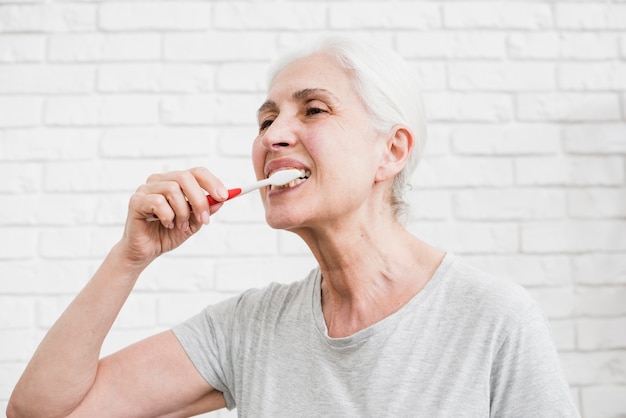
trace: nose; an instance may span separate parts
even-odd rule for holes
[[[288,117],[279,115],[272,122],[261,134],[262,143],[266,149],[275,150],[291,146],[295,143],[297,137],[295,127],[293,121],[290,121]]]

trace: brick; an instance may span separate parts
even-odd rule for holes
[[[567,125],[563,127],[563,145],[565,150],[570,153],[576,153],[585,154],[589,153],[598,154],[614,154],[619,153],[626,154],[626,125],[622,123],[616,123],[612,124],[581,124]]]
[[[626,350],[610,350],[612,351],[562,353],[560,356],[567,379],[570,385],[581,386],[620,384],[626,383]]]
[[[275,51],[272,47],[275,43],[275,36],[268,32],[224,32],[204,34],[165,34],[163,44],[164,58],[169,61],[213,62],[249,60],[267,61],[270,57],[275,55]]]
[[[406,200],[411,206],[411,213],[412,217],[418,220],[444,220],[453,218],[452,211],[452,193],[449,191],[427,190],[417,190],[413,189],[407,193]]]
[[[36,126],[40,124],[42,116],[43,99],[36,97],[29,97],[9,96],[7,97],[0,97],[0,128],[7,127],[23,127]]]
[[[577,320],[578,324],[578,345],[581,350],[601,350],[622,349],[626,348],[626,320],[625,316],[620,318],[609,318],[593,319],[581,318]],[[616,332],[616,330],[622,330],[622,332]]]
[[[533,124],[531,125],[465,125],[453,127],[451,131],[452,148],[455,153],[475,155],[503,155],[556,154],[561,151],[561,130],[559,126],[544,124]]]
[[[551,334],[555,344],[556,349],[559,351],[573,351],[576,347],[576,326],[574,320],[560,319],[553,319],[549,321],[550,325]]]
[[[573,276],[576,283],[587,285],[600,285],[605,284],[609,285],[616,284],[626,284],[626,254],[613,253],[611,254],[585,254],[577,256],[573,259]]]
[[[460,157],[430,157],[422,161],[414,176],[414,186],[422,188],[456,187],[471,186],[507,186],[513,183],[512,163],[510,159],[502,158]]]
[[[570,29],[594,29],[598,30],[611,29],[626,29],[626,5],[620,4],[600,4],[584,3],[582,4],[559,4],[555,5],[555,20],[557,28]]]
[[[470,220],[523,220],[556,219],[564,217],[566,213],[566,196],[564,192],[551,189],[517,189],[475,190],[459,191],[454,194],[453,207],[457,219]]]
[[[228,30],[239,29],[270,29],[274,31],[279,30],[306,30],[325,29],[328,11],[324,3],[308,1],[281,4],[279,13],[276,8],[262,3],[235,1],[231,2],[215,2],[212,22],[215,28]]]
[[[207,65],[150,64],[135,63],[131,64],[116,64],[99,66],[97,86],[100,92],[117,92],[121,93],[134,92],[205,92],[213,90],[214,69]]]
[[[544,186],[551,185],[602,186],[619,185],[623,184],[624,172],[623,161],[618,157],[574,156],[570,157],[520,157],[515,160],[515,180],[518,185],[540,185]]]
[[[51,35],[48,41],[48,58],[53,62],[89,62],[112,61],[146,61],[157,60],[161,58],[161,36],[157,34],[146,33],[130,34],[116,34],[88,33],[79,35]]]
[[[178,127],[174,128],[158,127],[112,127],[102,132],[99,150],[101,156],[107,158],[124,158],[131,157],[135,158],[150,157],[169,157],[194,156],[200,154],[209,154],[214,153],[217,134],[211,129],[199,127]]]
[[[426,32],[397,32],[396,39],[398,52],[407,59],[444,58],[464,58],[497,59],[506,57],[506,38],[504,34],[491,32],[439,31],[430,31]]]
[[[254,191],[243,198],[230,201],[226,210],[221,210],[215,219],[221,223],[228,224],[247,224],[266,225],[265,220],[265,213],[259,192]],[[241,184],[250,184],[255,177],[251,168],[246,180],[241,180]],[[226,182],[227,187],[234,186],[238,182]]]
[[[37,245],[38,231],[35,229],[28,229],[16,227],[3,227],[2,234],[3,238],[0,242],[0,260],[23,259],[29,259],[35,257],[37,254]]]
[[[219,91],[231,92],[260,93],[265,92],[268,82],[268,74],[269,66],[265,63],[225,63],[218,66],[215,77],[216,89]]]
[[[626,286],[609,286],[606,285],[602,286],[589,286],[585,287],[579,286],[577,290],[578,295],[577,312],[580,316],[599,317],[609,317],[626,316],[626,305],[624,302],[626,295]],[[626,328],[613,328],[624,330]],[[622,336],[617,339],[625,338]],[[620,348],[626,348],[624,345]]]
[[[46,39],[43,35],[23,34],[7,35],[3,33],[0,37],[0,62],[4,63],[25,62],[42,62],[45,58],[45,51]]]
[[[613,121],[621,119],[620,110],[620,101],[618,95],[611,93],[522,93],[518,95],[516,104],[518,117],[525,121],[561,121],[565,122],[588,121]]]
[[[240,292],[252,288],[258,288],[266,286],[271,282],[288,283],[306,278],[312,268],[308,257],[296,257],[272,256],[268,257],[231,258],[219,260],[216,267],[216,288],[218,291],[235,292]]]
[[[7,280],[0,280],[0,293],[7,295],[40,295],[48,297],[61,294],[74,295],[84,286],[101,261],[73,260],[69,263],[65,260],[29,260],[11,259],[0,263],[0,277]],[[24,232],[24,228],[18,230]]]
[[[506,44],[507,53],[509,57],[517,59],[535,60],[554,59],[558,58],[560,55],[561,38],[559,32],[518,32],[508,34]]]
[[[10,363],[0,363],[0,393],[4,395],[2,397],[7,399],[6,401],[0,401],[0,410],[5,411],[8,403],[8,398],[12,392],[18,380],[22,374],[26,365],[21,362],[12,362]]]
[[[218,148],[221,155],[228,157],[243,157],[250,158],[252,146],[254,140],[258,134],[258,126],[248,124],[244,126],[234,126],[218,130],[216,135],[218,139]]]
[[[592,91],[603,90],[626,90],[626,64],[618,63],[600,63],[579,62],[575,63],[563,63],[558,65],[558,73],[559,87],[565,90]]]
[[[500,278],[513,281],[525,287],[554,286],[564,286],[572,284],[572,270],[568,256],[558,255],[530,255],[518,254],[516,255],[494,255],[464,256],[468,261],[487,272]]]
[[[148,160],[110,160],[96,164],[92,161],[46,163],[44,174],[44,189],[49,192],[87,192],[118,191],[133,192],[151,173],[164,171],[166,167],[163,162],[156,162]]]
[[[442,62],[429,62],[417,60],[416,62],[408,62],[409,66],[415,75],[415,77],[422,91],[442,91],[447,89],[447,75],[446,64]]]
[[[44,297],[39,298],[35,306],[38,326],[47,329],[53,326],[57,320],[73,300],[75,296],[73,295],[69,295],[55,296],[47,295]]]
[[[537,302],[545,314],[549,319],[562,319],[571,318],[576,311],[576,304],[577,300],[573,287],[568,286],[566,287],[534,287],[528,289],[530,294]]]
[[[66,3],[62,4],[20,5],[4,5],[0,10],[0,32],[58,32],[81,31],[95,30],[96,26],[96,5]]]
[[[96,258],[100,259],[104,257],[112,246],[118,241],[122,231],[119,227],[104,228],[74,227],[65,228],[53,227],[42,229],[39,236],[39,254],[46,259],[81,259]]]
[[[256,122],[256,112],[263,99],[261,95],[239,94],[204,95],[200,95],[172,97],[164,99],[161,106],[161,112],[164,122],[170,125],[200,125],[223,124],[248,124]]]
[[[626,188],[620,189],[577,189],[568,191],[568,212],[571,217],[586,218],[622,218],[626,212]]]
[[[32,327],[35,325],[35,311],[34,306],[35,299],[31,297],[24,297],[20,298],[9,296],[0,295],[0,305],[5,313],[5,315],[0,315],[0,329],[16,329]]]
[[[114,326],[118,329],[128,329],[147,328],[156,326],[157,322],[157,301],[154,295],[150,294],[144,294],[137,292],[133,292],[125,303],[116,319]]]
[[[35,163],[16,163],[4,162],[0,164],[0,178],[4,179],[0,183],[0,192],[5,193],[14,193],[35,192],[41,190],[42,182],[42,169],[40,165]]]
[[[97,155],[97,147],[99,139],[98,130],[82,129],[57,129],[35,128],[33,129],[8,129],[0,132],[0,161],[32,161],[67,160],[93,158]]]
[[[439,122],[447,121],[464,122],[500,122],[512,120],[514,112],[513,102],[510,96],[503,93],[428,93],[424,94],[424,98],[426,113],[429,120]]]
[[[50,94],[53,93],[88,93],[93,91],[95,86],[95,69],[87,67],[55,66],[45,65],[12,65],[0,67],[0,94],[13,94],[36,93]]]
[[[538,29],[550,28],[552,24],[552,14],[550,5],[530,2],[499,3],[487,2],[474,2],[468,3],[455,2],[443,4],[444,25],[449,28],[485,28]]]
[[[604,418],[619,417],[623,416],[626,409],[626,387],[622,385],[603,385],[601,386],[595,386],[583,387],[581,390],[582,406],[581,413],[585,416],[592,416],[598,418]]]
[[[554,90],[556,86],[556,66],[551,63],[528,63],[510,62],[506,63],[492,62],[486,63],[478,62],[449,63],[448,68],[449,85],[452,90],[512,91],[535,91]]]
[[[56,126],[79,126],[102,125],[137,125],[154,124],[159,121],[159,97],[151,96],[120,95],[116,96],[86,97],[81,96],[71,97],[51,97],[46,100],[44,120],[46,124]]]
[[[518,252],[518,227],[511,223],[477,223],[466,222],[462,223],[430,222],[416,225],[409,225],[409,230],[422,239],[443,250],[459,254],[501,254]]]
[[[619,58],[619,39],[618,35],[609,33],[566,32],[561,34],[560,43],[560,58],[579,60],[597,60]]]
[[[100,355],[104,357],[114,353],[130,345],[166,330],[164,327],[154,327],[136,328],[128,329],[113,327],[105,339],[103,343]]]
[[[521,225],[521,248],[526,253],[581,253],[591,251],[626,251],[626,222],[620,221],[558,221],[554,222],[534,222]]]
[[[430,156],[438,156],[442,157],[451,154],[450,143],[449,139],[451,130],[449,125],[438,125],[435,123],[430,123],[428,126],[427,139],[424,151],[424,158],[430,158]]]
[[[390,29],[409,29],[414,30],[419,29],[438,28],[442,27],[442,18],[439,5],[434,3],[417,3],[413,2],[387,3],[383,6],[378,2],[363,2],[357,7],[349,3],[334,3],[329,6],[329,27],[335,29],[379,29],[383,28]]]
[[[174,253],[169,253],[160,257],[149,266],[142,274],[135,287],[136,291],[149,292],[168,292],[168,294],[183,292],[186,294],[209,290],[213,288],[215,274],[214,270],[215,266],[215,259],[206,257],[190,259],[185,257],[176,257]],[[160,297],[157,297],[157,304],[159,304]],[[160,308],[157,309],[160,316]]]
[[[40,195],[8,195],[4,197],[6,203],[0,207],[0,225],[43,226],[65,226],[97,224],[103,225],[112,224],[121,225],[125,219],[127,210],[129,193],[117,198],[106,195],[102,195],[67,193]]]
[[[0,364],[7,362],[26,361],[30,359],[41,340],[44,334],[41,331],[29,329],[15,329],[8,330],[4,329],[0,329],[0,340],[4,342],[0,346]]]
[[[291,232],[279,230],[278,235],[279,253],[291,256],[309,257],[311,266],[311,268],[317,264],[311,253],[311,251],[304,241],[297,235]]]
[[[157,308],[157,322],[159,326],[166,326],[170,327],[182,322],[198,314],[208,306],[215,304],[232,297],[236,296],[236,293],[218,292],[196,292],[192,294],[174,294],[158,296],[156,300]]]
[[[220,222],[219,213],[212,215],[211,224],[204,228],[189,239],[171,255],[176,258],[205,257],[208,253],[211,257],[241,256],[252,256],[256,254],[272,255],[276,253],[276,231],[271,230],[265,224],[255,225],[226,225]],[[252,235],[255,239],[251,240]]]
[[[29,226],[85,224],[93,222],[97,209],[97,205],[101,198],[94,196],[78,196],[70,194],[52,195],[21,195],[9,195],[4,198],[5,202],[0,208],[0,224]],[[73,202],[69,206],[68,202]]]
[[[208,29],[211,15],[211,4],[202,2],[176,1],[178,2],[155,2],[103,3],[99,9],[99,26],[105,30],[121,31],[134,30],[199,30]]]

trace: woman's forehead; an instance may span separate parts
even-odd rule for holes
[[[273,80],[270,86],[269,93],[270,99],[273,94],[280,93],[291,95],[299,91],[304,91],[308,89],[323,89],[338,95],[342,95],[346,93],[351,89],[352,83],[346,83],[349,79],[348,72],[339,65],[336,60],[326,54],[315,54],[297,59],[286,65],[276,76]]]

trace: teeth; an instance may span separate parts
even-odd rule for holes
[[[311,174],[312,173],[308,170],[300,169],[301,176],[298,178],[284,185],[280,186],[270,186],[270,190],[277,190],[291,188],[297,185],[302,183],[308,179]]]

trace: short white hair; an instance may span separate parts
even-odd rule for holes
[[[340,66],[348,71],[353,80],[355,89],[373,118],[374,129],[382,133],[388,133],[394,126],[403,125],[409,128],[414,138],[414,146],[410,156],[402,171],[395,176],[392,187],[392,208],[396,218],[402,219],[408,215],[409,206],[404,198],[405,191],[410,188],[410,179],[422,156],[426,140],[426,121],[421,92],[414,74],[404,59],[392,50],[376,47],[365,42],[342,37],[333,37],[324,39],[288,55],[274,64],[270,71],[270,84],[279,73],[289,64],[298,59],[319,53],[327,55],[334,59]]]

